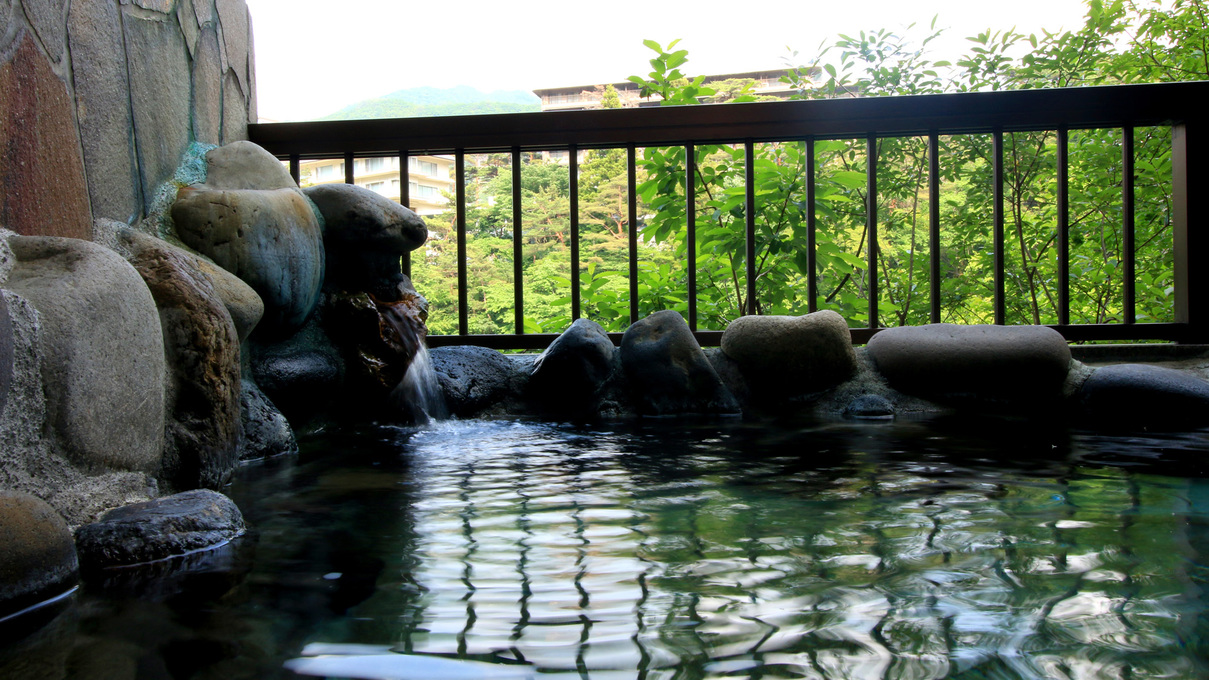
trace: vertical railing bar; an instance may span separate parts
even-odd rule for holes
[[[869,134],[866,139],[866,219],[868,239],[867,258],[868,328],[877,328],[879,324],[878,313],[878,233],[877,210],[877,139],[875,135]]]
[[[524,335],[523,255],[522,197],[521,158],[520,147],[512,147],[511,154],[513,241],[514,310],[516,334]]]
[[[289,155],[289,172],[295,183],[300,186],[301,185],[300,164],[300,155],[296,153]]]
[[[407,168],[409,153],[407,149],[400,149],[398,153],[399,172],[400,182],[400,196],[399,201],[402,206],[410,209],[410,202],[409,175]],[[411,276],[411,253],[409,252],[403,255],[401,259],[402,271],[410,280]]]
[[[807,215],[807,285],[808,305],[807,310],[812,313],[818,310],[817,265],[816,180],[816,169],[815,142],[813,137],[809,137],[804,140],[805,150],[805,175]]]
[[[571,144],[568,151],[569,161],[569,185],[570,189],[569,204],[569,214],[571,282],[572,321],[579,319],[581,315],[581,303],[579,245],[579,197],[578,174],[578,150],[577,145]]]
[[[745,156],[745,219],[745,257],[746,297],[745,314],[754,316],[757,312],[756,298],[755,233],[755,218],[756,214],[755,193],[755,171],[754,142],[750,138],[744,142]]]
[[[1057,130],[1057,209],[1058,283],[1059,301],[1058,320],[1060,325],[1070,325],[1070,251],[1069,247],[1070,223],[1069,196],[1069,130],[1065,125]]]
[[[1005,281],[1005,260],[1004,213],[1003,207],[1004,187],[1003,130],[1000,128],[993,131],[993,218],[994,240],[993,246],[994,260],[994,324],[1001,325],[1006,324]]]
[[[353,165],[354,163],[354,156],[352,152],[346,152],[344,155],[344,164],[345,176],[344,183],[349,184],[355,184],[355,177]]]
[[[929,134],[927,152],[929,163],[929,253],[930,322],[934,324],[941,322],[941,295],[942,291],[941,266],[940,215],[940,179],[939,156],[939,134],[934,131]]]
[[[1123,254],[1122,289],[1123,294],[1124,324],[1132,324],[1136,322],[1135,269],[1135,226],[1134,201],[1135,197],[1134,140],[1134,127],[1125,125],[1122,130],[1122,166],[1123,180],[1122,184]]]
[[[636,146],[631,142],[627,147],[627,172],[628,246],[629,304],[630,324],[639,321],[638,278],[638,223],[636,179]]]
[[[697,168],[696,157],[696,145],[691,142],[685,145],[686,161],[686,215],[687,291],[689,322],[690,329],[695,332],[698,328],[696,277],[697,261],[696,219],[697,215],[695,201]]]
[[[456,234],[457,242],[458,290],[458,303],[459,335],[468,335],[468,291],[466,231],[465,149],[457,149],[455,153]]]

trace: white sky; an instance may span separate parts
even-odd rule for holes
[[[1024,33],[1078,28],[1086,11],[1082,0],[836,0],[703,0],[675,3],[664,0],[490,0],[246,0],[253,17],[259,114],[263,120],[305,120],[323,116],[354,102],[410,87],[468,85],[484,91],[540,88],[619,81],[648,72],[651,53],[641,42],[649,38],[665,45],[678,37],[690,56],[683,72],[694,75],[783,68],[790,48],[799,52],[802,63],[815,54],[821,42],[840,34],[879,29],[901,30],[914,21],[918,24],[912,35],[923,37],[934,15],[939,15],[937,27],[947,27],[945,38],[930,45],[933,59],[955,58],[964,50],[965,38],[990,28],[1015,28]]]

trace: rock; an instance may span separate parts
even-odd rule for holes
[[[251,286],[264,302],[264,316],[255,334],[268,339],[289,336],[302,327],[317,305],[323,278],[324,256],[321,227],[310,205],[299,191],[291,189],[263,190],[212,190],[184,187],[170,210],[179,235],[184,242]]]
[[[172,17],[160,14],[152,15],[137,7],[122,2],[123,21],[138,164],[145,204],[150,205],[160,184],[171,178],[180,164],[190,143],[192,90],[190,57],[181,32]]]
[[[637,411],[642,414],[657,415],[687,413],[737,413],[741,410],[736,400],[725,387],[704,354],[684,319],[676,311],[665,310],[653,314],[631,325],[624,333],[620,347],[620,361]]]
[[[222,130],[222,142],[226,144],[247,139],[247,120],[246,116],[247,106],[244,91],[238,78],[232,68],[228,68],[225,72],[223,79],[223,108],[224,112]]]
[[[734,397],[744,411],[748,409],[751,398],[751,394],[745,377],[739,365],[718,347],[702,348],[705,355],[726,388]]]
[[[17,236],[8,240],[17,261],[6,286],[32,303],[41,318],[42,373],[47,397],[48,420],[63,446],[76,463],[86,468],[157,471],[163,443],[165,362],[162,333],[154,300],[139,274],[117,254],[92,242],[73,239]]]
[[[222,32],[226,57],[231,69],[238,78],[240,87],[243,92],[249,92],[248,72],[248,56],[250,29],[247,7],[244,0],[216,0],[216,8],[219,20],[223,28]],[[246,108],[243,118],[246,122]]]
[[[31,495],[0,489],[0,545],[5,546],[0,552],[0,619],[66,592],[75,586],[78,576],[77,556],[71,533],[62,517],[47,503]]]
[[[221,140],[222,106],[222,71],[219,41],[216,26],[212,24],[203,27],[199,33],[192,15],[187,21],[181,20],[182,27],[189,25],[194,26],[194,32],[198,32],[196,52],[193,62],[193,133],[196,141],[215,145]]]
[[[403,276],[401,269],[401,256],[421,246],[427,238],[427,228],[423,220],[410,210],[374,192],[358,186],[345,184],[326,184],[307,188],[303,191],[317,206],[325,221],[324,244],[327,257],[327,284],[337,290],[367,291],[384,300],[394,300],[393,295]]]
[[[65,26],[63,21],[67,0],[23,0],[22,4],[32,27],[37,34],[40,42],[46,50],[51,61],[57,63],[62,60],[66,43]]]
[[[848,418],[877,420],[894,418],[895,412],[894,406],[885,396],[874,394],[862,394],[851,400],[842,413]]]
[[[364,292],[355,293],[335,292],[329,294],[324,307],[325,328],[334,343],[341,351],[347,371],[346,393],[358,403],[357,408],[362,409],[387,406],[391,394],[399,386],[426,337],[427,301],[412,290],[408,278],[404,277],[398,286],[408,292],[398,292],[398,302],[385,302]]]
[[[206,152],[207,173],[204,188],[214,190],[267,190],[293,188],[297,190],[297,185],[283,164],[267,151],[254,143],[246,141],[236,141]]]
[[[474,346],[452,346],[433,349],[430,353],[433,368],[445,397],[446,403],[451,413],[460,417],[470,417],[519,397],[523,383],[523,378],[516,364],[501,353],[492,349]]]
[[[0,225],[26,235],[49,235],[86,238],[90,231],[91,215],[88,203],[89,192],[80,151],[81,142],[75,120],[75,108],[64,82],[53,71],[29,32],[24,32],[15,48],[0,51],[0,138],[3,160],[0,164]]]
[[[234,502],[222,494],[212,490],[198,489],[119,508],[109,511],[97,522],[78,528],[75,536],[81,565],[85,570],[145,563],[216,547],[244,533],[245,525],[242,515]]]
[[[1209,424],[1209,383],[1192,375],[1169,368],[1140,364],[1119,364],[1098,368],[1083,384],[1076,400],[1083,413],[1092,420],[1120,428],[1136,428],[1159,426],[1203,426]]]
[[[738,364],[757,399],[767,401],[819,392],[832,387],[850,378],[856,371],[856,360],[847,323],[839,314],[828,310],[800,316],[744,316],[730,323],[721,338],[721,350]]]
[[[297,453],[298,447],[293,430],[285,417],[259,388],[250,374],[245,374],[241,383],[241,412],[243,436],[239,454],[240,460],[252,460]]]
[[[229,312],[209,275],[199,267],[200,259],[154,238],[125,227],[117,235],[129,260],[145,281],[158,307],[168,369],[167,420],[161,478],[177,489],[217,488],[224,483],[238,462],[240,434],[240,340]]]
[[[142,215],[143,197],[137,175],[127,62],[118,5],[111,2],[72,2],[69,9],[68,30],[74,76],[76,105],[88,183],[88,191],[93,217],[105,217],[125,222]]]
[[[574,415],[593,415],[599,402],[601,390],[617,365],[616,350],[603,327],[589,319],[577,319],[535,360],[527,388],[528,396],[543,409],[557,414]]]
[[[867,345],[868,353],[879,371],[896,390],[961,407],[996,405],[1020,407],[1029,410],[1040,410],[1054,406],[1061,399],[1064,382],[1071,363],[1070,351],[1063,337],[1052,329],[1043,326],[935,325],[890,328],[875,334]]]
[[[252,363],[252,373],[256,383],[276,406],[292,420],[321,410],[334,399],[341,382],[342,373],[340,363],[334,352],[328,348],[314,348],[302,343],[291,344],[258,349]]]
[[[14,362],[14,340],[12,323],[8,311],[7,304],[2,296],[0,296],[0,415],[4,410],[13,376]]]

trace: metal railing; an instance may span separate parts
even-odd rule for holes
[[[754,144],[764,142],[807,142],[807,211],[810,309],[816,308],[814,173],[812,140],[865,139],[868,145],[866,200],[867,271],[878,272],[876,141],[881,138],[914,136],[927,138],[929,162],[931,321],[940,322],[940,234],[938,138],[947,134],[992,134],[994,199],[994,321],[1005,324],[1004,219],[1004,133],[1054,130],[1057,134],[1058,324],[1052,326],[1071,341],[1154,339],[1209,343],[1209,266],[1197,266],[1194,258],[1209,256],[1209,206],[1191,200],[1191,192],[1209,184],[1209,114],[1201,102],[1209,100],[1209,82],[933,95],[473,116],[249,125],[249,139],[289,162],[296,180],[301,157],[344,157],[347,183],[353,183],[353,156],[397,155],[403,168],[411,155],[452,154],[455,158],[459,334],[429,337],[430,344],[476,344],[503,349],[545,348],[557,335],[523,333],[521,170],[522,152],[566,150],[570,166],[571,317],[581,317],[577,153],[588,148],[623,148],[627,151],[629,203],[629,295],[631,323],[638,319],[636,148],[651,146],[685,146],[688,182],[685,195],[693,198],[694,148],[701,145],[742,144],[746,158],[746,312],[754,313],[756,220]],[[1123,324],[1072,324],[1070,320],[1068,132],[1082,129],[1118,129],[1122,131]],[[511,153],[516,333],[474,336],[468,333],[465,168],[466,154]],[[1152,126],[1172,127],[1172,219],[1174,291],[1173,323],[1136,323],[1134,309],[1133,129]],[[696,331],[695,200],[687,200],[687,262],[689,322],[703,345],[718,345],[722,331]],[[854,342],[865,342],[877,329],[878,297],[875,277],[869,277],[869,327],[851,330]],[[409,204],[408,187],[402,182],[401,203]]]

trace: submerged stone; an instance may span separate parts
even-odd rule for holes
[[[800,316],[744,316],[730,323],[721,338],[721,350],[739,365],[753,392],[752,397],[763,401],[818,392],[837,385],[856,373],[856,360],[847,323],[839,314],[828,310]]]
[[[890,328],[877,333],[867,345],[867,350],[877,369],[893,388],[902,392],[958,406],[999,405],[1033,410],[1052,407],[1061,399],[1064,382],[1071,363],[1070,349],[1061,334],[1045,326],[1014,326],[933,324],[923,326]]]
[[[75,585],[78,575],[77,555],[71,532],[63,518],[47,503],[29,494],[0,489],[0,571],[0,619],[66,592]]]
[[[1180,371],[1163,367],[1141,364],[1120,364],[1098,368],[1083,384],[1077,399],[1083,414],[1094,421],[1118,428],[1161,426],[1201,426],[1209,424],[1209,382]]]
[[[198,489],[111,510],[97,522],[83,526],[76,533],[76,544],[79,551],[81,565],[85,568],[99,568],[147,563],[217,546],[244,533],[245,523],[237,506],[226,496],[215,491]]]
[[[621,363],[634,407],[639,413],[649,415],[739,413],[739,404],[720,380],[682,316],[675,311],[665,310],[653,314],[631,325],[623,335],[619,352]]]

